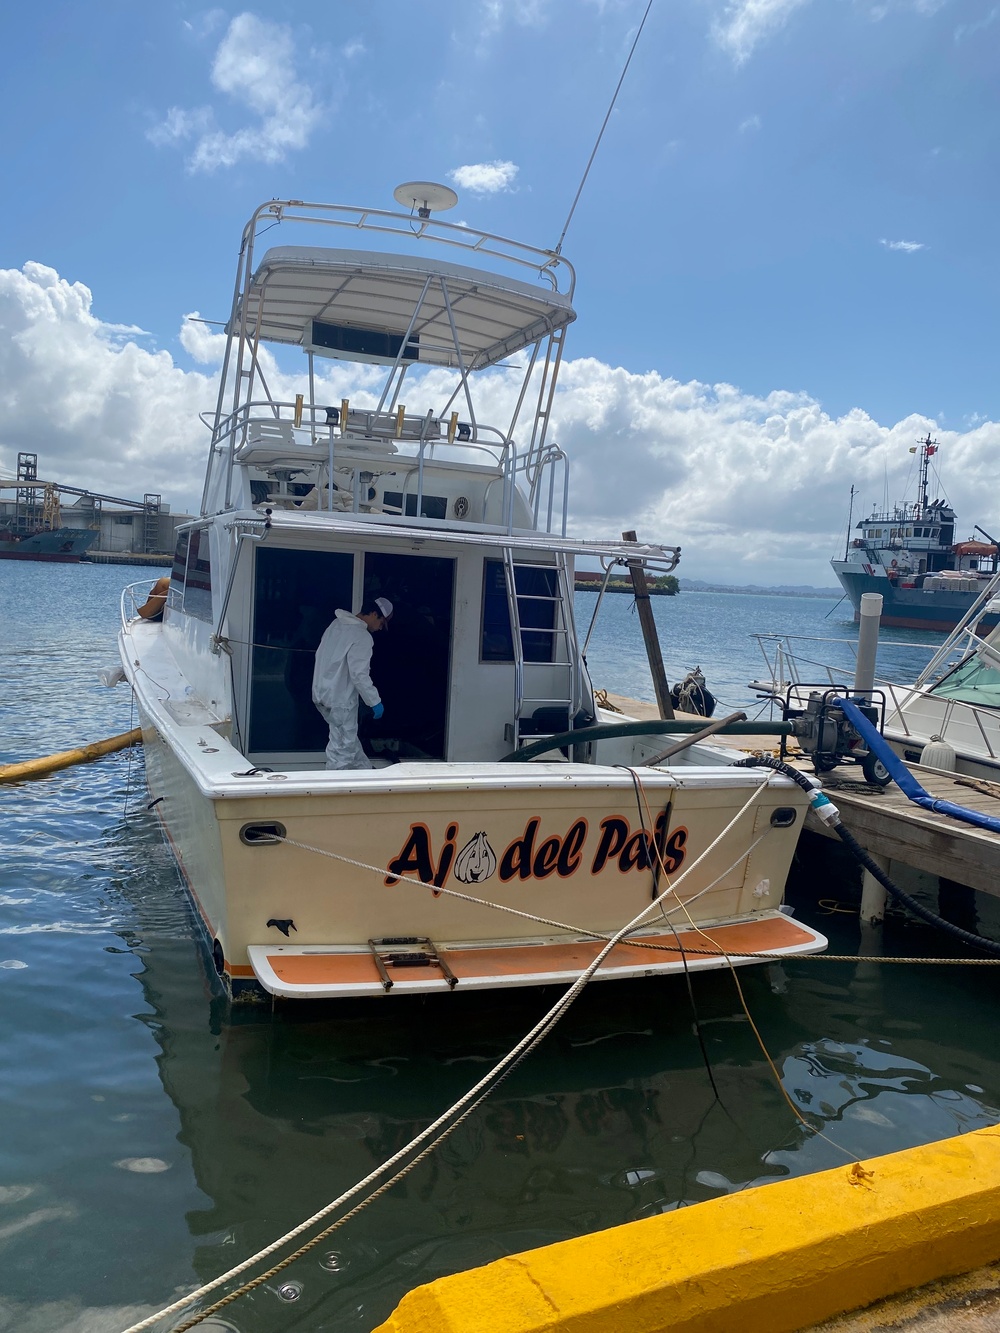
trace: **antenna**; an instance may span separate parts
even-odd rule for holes
[[[571,222],[608,124],[650,11],[654,0],[648,0],[643,16],[640,22],[619,79],[584,172],[554,252],[559,255]]]
[[[446,185],[424,181],[404,182],[395,188],[392,195],[397,203],[416,212],[420,220],[427,220],[433,210],[444,211],[452,208],[458,204],[458,194]]]

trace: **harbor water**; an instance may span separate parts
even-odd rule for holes
[[[133,751],[0,791],[0,1333],[114,1333],[269,1243],[360,1179],[454,1101],[533,1024],[555,996],[524,992],[331,1006],[291,1004],[233,1016],[217,994],[175,864],[146,805],[140,753]],[[1000,1120],[1000,1073],[994,1019],[1000,986],[998,969],[800,960],[741,972],[747,1004],[806,1127],[793,1116],[759,1049],[728,973],[679,978],[590,987],[552,1035],[426,1163],[317,1248],[202,1327],[246,1333],[372,1329],[415,1284],[507,1254],[767,1182],[967,1131]],[[97,671],[115,663],[119,590],[136,573],[111,566],[9,564],[0,568],[0,763],[30,758],[123,732],[135,723],[127,688],[103,689]],[[756,704],[746,682],[766,673],[751,633],[767,630],[848,640],[855,634],[848,607],[831,599],[693,592],[653,600],[671,679],[701,665],[722,711]],[[860,950],[855,878],[831,845],[794,868],[796,907],[843,954]],[[630,597],[608,596],[587,656],[595,685],[635,697],[653,697]],[[927,927],[892,925],[887,951],[923,955],[951,952]],[[900,654],[880,661],[910,679],[926,658],[912,631],[885,632]],[[578,616],[585,627],[596,595],[578,593]]]

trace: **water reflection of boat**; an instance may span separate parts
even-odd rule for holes
[[[297,1297],[294,1318],[309,1329],[372,1328],[410,1287],[446,1272],[781,1177],[841,1164],[844,1154],[794,1121],[750,1033],[728,975],[714,973],[695,978],[696,1004],[723,1100],[716,1103],[695,1040],[682,980],[642,981],[587,992],[547,1043],[411,1177],[227,1315],[242,1333],[271,1333],[284,1284]],[[390,1006],[286,1007],[269,1019],[252,1010],[224,1023],[220,1007],[212,1020],[200,996],[213,983],[201,952],[188,940],[143,952],[142,988],[152,1011],[145,1019],[160,1046],[159,1071],[206,1205],[188,1212],[196,1279],[206,1282],[301,1221],[394,1152],[471,1084],[538,1016],[545,999],[531,992],[472,996],[459,1012],[440,995]],[[788,975],[757,973],[745,983],[750,1009],[762,1027],[788,1091],[808,1121],[849,1152],[867,1156],[992,1122],[997,1114],[967,1086],[974,1068],[980,1086],[1000,1087],[1000,1069],[961,1018],[971,994],[961,983],[926,993],[906,969],[826,965],[819,976],[792,962]],[[923,1025],[936,1021],[970,1037],[951,1046],[923,1034]]]
[[[576,275],[564,256],[430,217],[453,193],[420,183],[411,186],[414,208],[403,213],[273,200],[257,210],[244,232],[200,519],[182,527],[162,624],[124,615],[120,651],[142,721],[150,793],[201,914],[219,975],[229,989],[304,999],[521,986],[573,978],[597,955],[593,936],[610,933],[650,906],[652,883],[683,873],[684,923],[728,929],[717,941],[748,962],[755,951],[812,952],[825,941],[778,910],[807,799],[798,787],[761,769],[733,768],[733,752],[698,744],[665,763],[657,735],[633,735],[597,706],[572,614],[574,558],[581,553],[672,568],[680,551],[621,541],[591,543],[567,537],[568,460],[547,434]],[[323,626],[382,597],[397,607],[388,645],[377,635],[373,671],[386,710],[369,731],[370,756],[346,769],[323,769],[327,730],[310,697],[311,668]],[[617,949],[599,978],[681,970],[672,922],[643,927],[651,948]],[[278,224],[345,236],[352,248],[391,237],[402,253],[287,245],[256,255],[257,232]],[[293,402],[271,397],[260,359],[286,345],[306,351],[308,375]],[[316,372],[318,357],[360,364],[357,394],[332,406]],[[511,393],[512,419],[490,426],[480,410],[501,369]],[[455,896],[455,888],[516,910],[506,914]],[[490,271],[453,262],[455,256],[494,265]],[[707,954],[691,966],[725,965]]]

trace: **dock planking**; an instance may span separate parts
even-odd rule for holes
[[[853,789],[863,781],[859,765],[844,764],[822,777],[824,791],[839,808],[844,825],[872,855],[902,863],[1000,898],[1000,835],[968,825],[950,816],[927,810],[910,802],[894,784],[867,793]],[[958,781],[951,775],[917,765],[909,766],[930,795],[984,814],[1000,816],[1000,797]],[[711,737],[711,743],[749,752],[760,749],[769,753],[777,751],[774,736]],[[608,692],[608,701],[630,716],[645,720],[658,717],[657,706]],[[806,827],[827,837],[836,839],[836,834],[810,814]],[[806,772],[813,772],[810,761],[792,754],[788,760]]]

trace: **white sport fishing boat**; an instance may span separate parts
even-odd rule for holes
[[[886,697],[885,737],[904,760],[995,782],[1000,776],[1000,628],[988,628],[1000,610],[1000,575],[994,575],[963,619],[911,685],[883,684]]]
[[[181,529],[162,620],[137,617],[138,588],[124,596],[121,658],[139,708],[150,794],[202,920],[218,974],[233,998],[370,996],[563,982],[579,974],[607,937],[677,885],[597,972],[600,978],[646,975],[748,962],[757,954],[818,952],[827,941],[780,910],[781,895],[808,801],[796,785],[766,770],[732,767],[733,752],[698,743],[667,763],[655,763],[663,733],[633,735],[622,716],[598,709],[573,620],[574,559],[582,554],[673,569],[678,549],[567,538],[568,461],[548,433],[566,328],[574,319],[572,266],[559,254],[430,217],[456,199],[447,188],[416,183],[396,190],[400,212],[274,200],[256,210],[243,235],[200,516]],[[375,636],[372,673],[385,707],[366,735],[372,769],[325,770],[326,726],[310,699],[315,648],[334,613],[380,595],[395,604],[391,633]],[[266,382],[267,354],[285,346],[305,351],[300,392],[281,402]],[[280,223],[284,232],[309,223],[351,248],[281,245],[257,257],[258,236]],[[331,404],[316,358],[356,364],[356,389]]]

